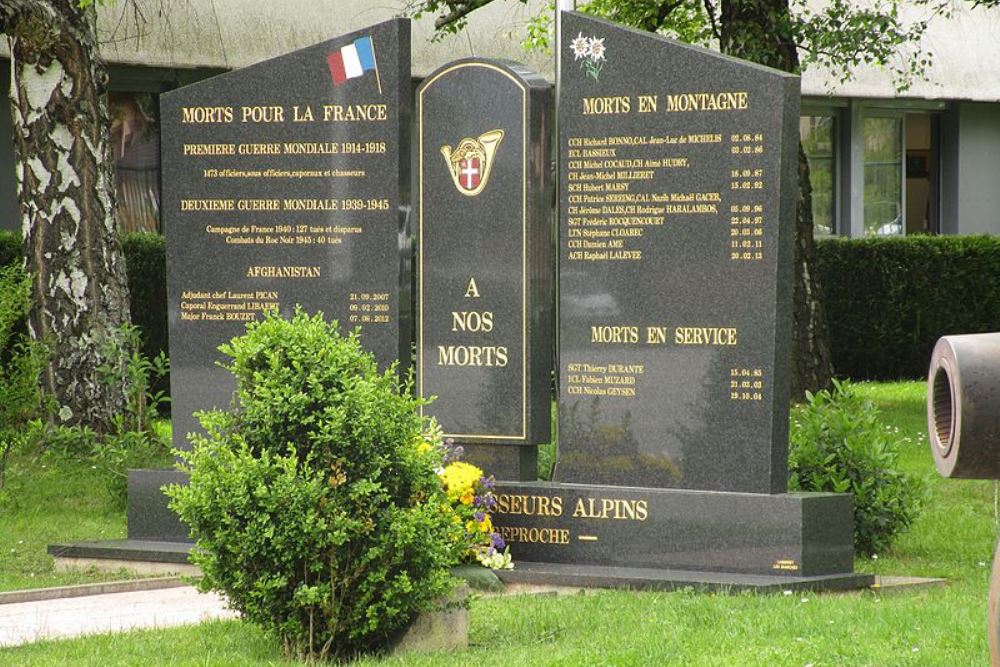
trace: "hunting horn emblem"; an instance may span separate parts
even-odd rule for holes
[[[487,132],[476,138],[469,137],[462,139],[454,150],[448,145],[442,146],[440,150],[444,157],[453,181],[459,192],[470,197],[480,194],[487,184],[491,173],[495,155],[505,132],[499,128]]]

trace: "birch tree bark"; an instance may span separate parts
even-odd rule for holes
[[[11,54],[11,103],[19,201],[26,268],[32,276],[32,303],[29,318],[31,336],[48,342],[52,354],[43,375],[44,388],[58,401],[58,418],[62,423],[87,425],[100,432],[108,431],[112,418],[124,406],[124,381],[109,381],[101,366],[118,360],[106,358],[109,344],[117,338],[118,328],[129,321],[129,301],[124,262],[117,232],[113,201],[113,180],[107,102],[107,70],[97,51],[95,7],[82,7],[78,0],[0,0],[0,30],[7,36]]]

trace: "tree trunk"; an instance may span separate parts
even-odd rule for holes
[[[793,300],[793,337],[791,371],[791,396],[793,401],[801,400],[807,391],[815,392],[829,387],[833,373],[829,348],[828,333],[821,290],[816,269],[816,256],[813,232],[812,197],[808,161],[800,143],[798,154],[798,188],[795,234],[795,286]],[[722,52],[785,71],[799,73],[799,60],[795,44],[790,35],[790,13],[788,0],[722,0],[720,21],[721,31],[720,47]]]
[[[126,388],[123,381],[110,379],[102,365],[116,366],[121,359],[107,353],[117,340],[119,327],[129,321],[129,304],[124,262],[114,216],[113,179],[106,94],[107,70],[97,50],[95,11],[81,8],[76,0],[0,0],[0,29],[10,38],[12,81],[10,94],[25,261],[33,282],[29,327],[33,338],[47,341],[51,352],[42,383],[58,402],[58,417],[62,423],[87,425],[103,433],[123,407]]]

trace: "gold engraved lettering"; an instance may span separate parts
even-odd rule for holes
[[[625,96],[619,96],[615,97],[595,97],[582,99],[583,107],[583,115],[628,114],[631,110],[631,101],[629,97]]]
[[[591,326],[591,334],[590,338],[592,343],[639,343],[639,328],[636,326]]]
[[[577,518],[645,521],[648,517],[648,503],[644,500],[578,498],[572,516]]]
[[[498,514],[558,517],[562,516],[563,508],[562,498],[558,496],[536,496],[500,494],[497,498],[497,510]]]
[[[235,144],[183,144],[183,155],[206,156],[231,155],[235,154]]]
[[[705,111],[718,111],[739,110],[748,109],[748,93],[743,91],[733,91],[729,92],[709,93],[688,93],[672,95],[667,95],[667,112]]]
[[[476,282],[474,278],[475,277],[471,277],[464,297],[467,298],[479,298],[480,296]]]
[[[321,266],[249,266],[245,277],[252,278],[262,277],[267,278],[319,278],[321,274]]]
[[[479,312],[473,311],[452,311],[452,332],[463,331],[467,331],[476,333],[481,332],[491,332],[493,329],[493,313],[490,311]]]
[[[182,199],[180,203],[180,211],[230,211],[234,210],[234,201],[230,199],[224,199],[220,200],[214,199]]]
[[[293,111],[293,122],[300,122],[313,121],[314,119],[311,107],[307,106],[300,114],[300,108],[297,104],[292,107]]]
[[[339,122],[384,121],[388,119],[387,104],[355,104],[353,105],[323,105],[323,120],[327,122]]]
[[[505,367],[508,362],[508,348],[504,346],[477,346],[455,345],[442,346],[438,345],[438,366],[481,367]]]
[[[233,118],[233,111],[232,107],[214,106],[216,107],[182,107],[182,123],[188,123],[195,124],[232,122]]]
[[[647,344],[665,344],[667,340],[668,327],[647,327],[647,335],[646,340]]]
[[[568,529],[511,527],[501,526],[500,531],[503,538],[508,542],[513,542],[551,544],[569,544],[570,541]]]
[[[677,327],[675,331],[674,342],[678,345],[732,346],[738,345],[738,330],[734,327]]]
[[[256,123],[282,123],[285,119],[283,106],[271,105],[269,106],[245,106],[241,107],[241,118],[243,123],[251,122]]]

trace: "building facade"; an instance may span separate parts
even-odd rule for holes
[[[899,93],[887,72],[870,68],[859,68],[847,84],[820,70],[806,70],[802,80],[803,101],[800,134],[810,162],[816,236],[839,236],[1000,233],[1000,68],[983,65],[1000,61],[1000,11],[957,2],[953,15],[934,19],[924,41],[935,57],[928,77]],[[159,230],[159,148],[158,93],[327,39],[393,17],[406,2],[372,3],[368,0],[322,0],[290,6],[265,0],[189,0],[167,16],[145,12],[154,19],[137,39],[122,2],[101,8],[99,26],[110,71],[112,126],[120,224],[127,230]],[[424,17],[413,24],[413,73],[416,81],[448,60],[473,55],[518,60],[553,80],[552,57],[523,51],[526,21],[549,4],[544,0],[525,3],[499,0],[471,14],[467,30],[433,42],[433,17]],[[0,229],[17,229],[18,221],[9,105],[0,105]],[[0,88],[10,90],[9,51],[0,44]]]

